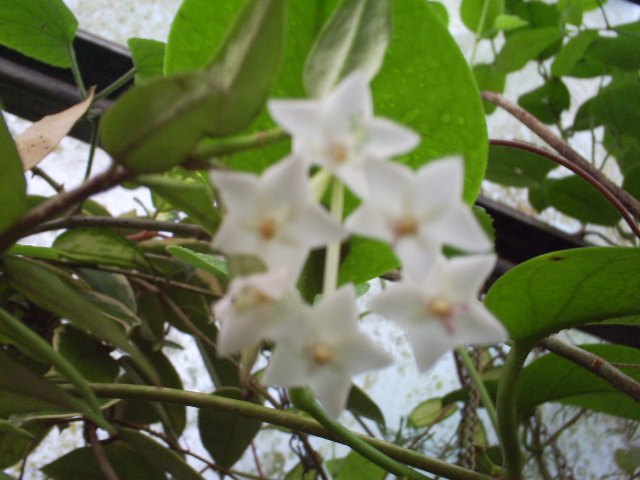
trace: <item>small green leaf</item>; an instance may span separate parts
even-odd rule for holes
[[[198,426],[202,443],[216,463],[224,468],[230,468],[240,459],[261,428],[261,422],[225,413],[201,409],[198,415]],[[217,395],[238,400],[244,400],[241,389],[231,388],[224,388],[215,391],[213,395]],[[253,398],[253,403],[260,403],[259,399]]]
[[[350,73],[357,70],[362,71],[369,80],[375,76],[381,66],[391,36],[390,0],[343,0],[322,29],[307,58],[303,75],[304,85],[310,96],[319,97],[326,94],[345,77]]]
[[[39,306],[73,322],[90,331],[100,339],[111,343],[117,347],[129,352],[138,364],[148,373],[152,380],[156,380],[156,375],[152,367],[136,346],[130,343],[122,328],[115,323],[63,280],[46,267],[35,262],[19,257],[3,257],[6,276],[10,285]]]
[[[141,175],[136,180],[137,184],[150,188],[152,192],[160,197],[165,201],[189,215],[191,219],[200,225],[211,234],[215,233],[221,220],[221,214],[219,210],[214,204],[212,189],[207,178],[200,172],[186,170],[178,168],[160,175]]]
[[[149,271],[150,267],[141,250],[135,243],[107,228],[77,228],[67,230],[58,236],[52,246],[67,258],[77,261],[117,267],[139,269]]]
[[[412,410],[408,418],[408,425],[413,428],[422,428],[430,426],[447,418],[454,414],[458,410],[455,406],[443,405],[443,398],[432,398],[421,403]]]
[[[30,433],[36,439],[24,438],[17,438],[13,435],[6,433],[0,433],[0,469],[10,467],[23,459],[26,451],[33,451],[47,435],[52,427],[37,421],[31,421],[22,424],[20,429]],[[7,479],[14,480],[12,476]],[[4,480],[1,476],[0,480]]]
[[[506,76],[498,72],[493,65],[487,64],[476,64],[473,68],[473,73],[479,90],[483,90],[502,93],[504,89],[506,81]],[[491,114],[496,110],[497,106],[491,102],[483,101],[484,109],[487,114]]]
[[[62,257],[61,252],[52,248],[46,247],[41,247],[26,245],[15,244],[4,253],[7,255],[17,255],[50,260],[60,260]]]
[[[318,476],[317,470],[312,469],[308,469],[301,461],[285,475],[284,480],[317,480]]]
[[[0,232],[5,231],[27,211],[26,184],[21,161],[17,151],[16,146],[10,134],[3,116],[0,112],[0,169],[3,173],[0,176],[0,204],[5,205],[11,205],[11,208],[3,208],[0,217]],[[0,16],[1,18],[3,8],[0,4]],[[1,30],[3,21],[0,17],[0,32]]]
[[[553,183],[547,189],[550,205],[558,210],[583,222],[611,226],[616,225],[621,219],[620,213],[590,184],[580,177],[573,175],[559,179],[554,179]]]
[[[501,30],[505,31],[518,29],[529,25],[527,21],[517,16],[513,15],[503,14],[499,14],[495,19],[493,27],[496,30]]]
[[[485,298],[485,304],[506,327],[512,339],[532,345],[549,334],[571,327],[613,318],[640,314],[640,276],[635,274],[640,266],[640,254],[636,249],[624,247],[593,247],[561,251],[541,256],[520,264],[499,278],[489,290]]]
[[[0,3],[0,43],[19,51],[23,54],[57,67],[69,68],[72,64],[69,51],[77,29],[78,23],[74,15],[62,0],[31,0],[27,2],[19,0],[9,0]]]
[[[383,414],[378,405],[360,388],[354,384],[351,387],[347,401],[346,409],[353,413],[374,421],[384,429],[385,423],[385,419]]]
[[[341,285],[350,282],[356,284],[362,283],[388,272],[398,267],[399,262],[388,244],[380,241],[354,236],[346,243],[346,254],[343,259],[340,268],[338,282]]]
[[[460,8],[460,14],[462,21],[467,28],[474,33],[478,33],[481,37],[487,33],[492,29],[497,18],[504,13],[504,0],[462,0]],[[482,26],[480,29],[480,22],[482,22]],[[483,11],[485,13],[483,18]]]
[[[153,465],[170,474],[173,478],[183,480],[203,480],[203,477],[198,474],[179,454],[168,448],[163,446],[148,436],[136,430],[125,428],[121,428],[118,435],[121,440],[131,446],[140,456]]]
[[[558,402],[587,408],[597,412],[605,413],[635,420],[640,420],[640,409],[635,401],[598,376],[572,362],[554,354],[548,354],[536,360],[522,370],[518,383],[516,395],[517,408],[521,417],[532,411],[534,407],[549,402]],[[606,345],[584,345],[580,348],[601,357],[610,362],[629,364],[640,364],[640,350],[618,345]],[[640,380],[640,369],[620,367],[622,371],[636,380]]]
[[[496,68],[500,73],[507,74],[521,69],[530,61],[535,59],[547,48],[564,37],[558,28],[550,27],[545,28],[528,28],[515,31],[508,36],[504,45],[496,57],[495,62]]]
[[[364,479],[371,480],[384,480],[387,476],[388,472],[374,463],[364,457],[355,451],[351,451],[343,461],[335,480],[360,480]]]
[[[18,438],[32,440],[36,438],[32,433],[27,430],[18,427],[7,421],[3,419],[0,419],[0,432],[13,436]]]
[[[620,448],[615,450],[615,460],[618,467],[622,469],[627,475],[633,475],[640,466],[640,447],[629,447],[631,448],[624,449]]]
[[[526,150],[499,145],[491,145],[489,148],[489,158],[486,175],[487,180],[503,185],[521,188],[533,188],[540,187],[543,183],[548,173],[558,166],[555,163],[545,158]]]
[[[607,73],[614,73],[618,70],[636,72],[640,69],[640,37],[632,35],[620,35],[616,37],[597,37],[590,43],[585,55],[592,60],[603,65]]]
[[[212,274],[226,283],[229,279],[229,273],[227,261],[208,255],[196,252],[180,246],[168,246],[166,249],[170,254],[194,267],[199,268]]]
[[[595,117],[597,124],[601,123],[611,128],[615,136],[628,135],[637,139],[640,131],[640,84],[633,82],[620,84],[614,83],[600,91],[598,95],[591,100],[589,112]]]
[[[581,32],[567,42],[557,54],[553,62],[551,69],[551,73],[553,77],[569,76],[575,66],[584,56],[589,46],[598,36],[597,30],[586,30]]]
[[[531,0],[533,1],[522,2],[518,1],[514,2],[509,2],[509,13],[516,15],[528,22],[533,28],[552,27],[557,27],[560,22],[560,13],[556,6],[539,0]]]
[[[119,302],[135,314],[137,311],[137,304],[135,294],[128,279],[125,275],[84,268],[80,268],[75,270],[78,276],[90,285],[94,291],[110,297]]]
[[[163,75],[164,61],[166,45],[164,42],[148,39],[132,37],[128,39],[127,43],[131,53],[133,62],[136,69],[136,74],[135,79],[136,83],[142,83],[155,77]]]
[[[565,84],[559,78],[552,78],[543,85],[531,91],[520,96],[518,100],[519,105],[543,122],[549,124],[554,124],[559,121],[562,112],[570,107],[570,94]]]
[[[109,443],[103,446],[107,459],[114,469],[119,480],[166,480],[166,476],[157,465],[159,459],[149,460],[122,441],[119,440],[113,443]],[[92,447],[88,446],[71,451],[41,468],[43,473],[54,480],[101,480],[105,478]]]

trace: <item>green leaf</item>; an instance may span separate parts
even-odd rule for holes
[[[83,228],[69,229],[58,236],[53,243],[53,247],[67,258],[81,262],[126,268],[138,269],[149,271],[150,266],[139,247],[133,242],[107,228]]]
[[[6,420],[0,419],[0,432],[13,436],[17,438],[32,440],[36,437],[29,431],[18,427]]]
[[[590,112],[595,118],[597,122],[600,122],[611,128],[615,135],[628,135],[637,139],[640,131],[640,83],[632,83],[612,84],[602,90],[590,103]]]
[[[484,112],[472,72],[457,45],[447,30],[424,0],[405,0],[392,3],[393,31],[392,38],[382,69],[372,83],[377,115],[388,117],[405,125],[420,133],[424,141],[406,157],[407,163],[416,169],[430,160],[453,154],[463,155],[465,162],[464,200],[471,204],[478,194],[486,165],[488,143]]]
[[[479,33],[480,38],[493,29],[496,19],[504,13],[504,0],[462,0],[460,7],[460,14],[462,21],[467,28],[474,33]],[[482,27],[479,31],[481,20],[482,22]],[[483,11],[486,12],[483,19]],[[485,11],[485,2],[487,5]]]
[[[559,121],[562,112],[570,107],[570,96],[569,91],[564,83],[559,78],[552,78],[543,85],[531,91],[520,96],[518,100],[518,104],[543,122],[549,124],[554,124]]]
[[[518,16],[528,22],[533,28],[550,27],[555,27],[559,26],[560,20],[560,13],[556,6],[539,0],[523,2],[517,1],[510,5],[509,12]]]
[[[636,249],[623,247],[591,247],[555,252],[532,259],[517,266],[498,279],[489,290],[485,298],[485,304],[506,327],[512,339],[533,345],[542,338],[560,330],[612,318],[640,314],[640,277],[635,273],[640,265],[640,254]]]
[[[128,279],[125,275],[84,268],[75,269],[76,274],[91,286],[94,291],[110,297],[119,302],[135,314],[137,311],[137,304],[135,294]]]
[[[68,68],[72,65],[69,51],[77,29],[78,23],[74,15],[62,0],[31,0],[27,2],[19,0],[10,0],[0,3],[0,43],[38,60],[59,67]]]
[[[18,257],[3,257],[6,276],[11,286],[41,307],[69,320],[90,331],[100,339],[106,341],[131,354],[137,363],[155,380],[156,376],[152,367],[136,346],[130,343],[122,328],[118,326],[102,312],[82,296],[80,292],[74,290],[59,277],[46,267],[32,261]]]
[[[308,469],[308,467],[301,462],[300,462],[285,475],[284,480],[315,480],[318,478],[318,474],[317,470],[312,469]]]
[[[132,37],[128,39],[127,44],[131,52],[132,59],[136,70],[135,79],[136,83],[142,83],[155,77],[163,75],[164,61],[166,45],[164,42],[148,39]]]
[[[385,423],[385,419],[383,414],[379,407],[366,393],[366,392],[356,385],[352,384],[347,401],[346,409],[355,414],[369,419],[374,421],[384,429]]]
[[[158,459],[148,460],[142,455],[122,441],[119,440],[113,443],[109,443],[103,446],[107,458],[117,474],[119,480],[166,480],[166,476],[161,469],[156,466]],[[106,480],[99,465],[92,447],[88,446],[71,451],[41,468],[43,473],[54,480]]]
[[[13,435],[6,433],[0,433],[0,470],[9,467],[17,463],[23,459],[26,451],[33,451],[47,435],[52,427],[37,421],[31,421],[21,425],[20,429],[30,433],[36,439],[22,438],[17,438]],[[12,476],[7,479],[14,480]],[[4,480],[1,476],[0,480]]]
[[[583,222],[601,225],[614,226],[621,220],[621,215],[593,186],[580,177],[573,175],[559,179],[554,179],[553,183],[547,188],[549,203],[556,209]]]
[[[526,150],[499,145],[491,145],[489,148],[489,158],[486,175],[487,180],[503,185],[521,188],[531,188],[540,187],[543,183],[548,173],[558,166],[555,163],[545,158]]]
[[[230,468],[240,459],[261,428],[261,422],[254,420],[233,415],[209,410],[201,409],[198,415],[198,426],[202,443],[216,463],[223,468]],[[242,394],[242,390],[234,388],[224,388],[215,391],[214,395],[240,400],[246,400]],[[259,400],[254,397],[251,401],[260,405]]]
[[[625,473],[629,475],[633,475],[636,470],[640,467],[640,447],[631,447],[627,449],[618,448],[615,452],[615,460],[618,467],[622,469]]]
[[[354,284],[362,283],[388,272],[398,267],[399,262],[388,244],[380,241],[354,236],[348,240],[346,247],[346,254],[342,260],[339,273],[338,284],[341,285],[350,282]]]
[[[496,30],[501,30],[505,31],[518,29],[529,25],[527,21],[517,16],[513,15],[503,14],[499,14],[495,19],[493,27]]]
[[[110,350],[106,348],[103,344],[87,334],[82,330],[70,324],[65,324],[57,329],[54,338],[54,346],[57,352],[73,364],[82,376],[90,382],[100,382],[105,383],[114,382],[120,370],[120,366],[116,360],[110,356]]]
[[[504,89],[506,81],[506,76],[498,72],[493,65],[487,64],[476,64],[473,68],[473,73],[479,90],[483,90],[502,93]],[[492,113],[496,110],[497,106],[491,102],[483,101],[484,108],[487,115]]]
[[[567,42],[557,54],[552,64],[551,71],[552,76],[557,77],[566,76],[570,75],[574,67],[584,56],[589,46],[598,36],[597,30],[586,30],[581,32]]]
[[[23,171],[22,163],[19,156],[14,142],[8,129],[3,115],[0,112],[0,171],[2,171],[2,175],[0,175],[0,204],[7,206],[11,204],[11,208],[3,208],[0,217],[0,233],[6,230],[27,211],[26,188],[26,182]],[[1,17],[3,7],[0,4],[0,17]],[[0,18],[0,32],[2,28],[2,19]]]
[[[605,413],[635,420],[640,420],[640,409],[635,401],[598,376],[568,360],[554,354],[549,354],[539,358],[522,370],[517,387],[516,396],[517,408],[520,416],[524,416],[537,406],[549,402],[558,402],[587,408],[597,412]],[[601,357],[610,362],[630,364],[640,364],[640,350],[618,345],[582,345],[583,349]],[[636,380],[640,380],[640,369],[620,367],[622,371]]]
[[[150,188],[154,194],[158,195],[165,201],[189,215],[191,219],[199,224],[210,234],[214,234],[221,220],[221,214],[219,210],[214,204],[212,189],[207,178],[202,172],[190,171],[178,168],[160,175],[141,175],[136,180],[137,184]]]
[[[355,451],[351,451],[343,461],[337,476],[334,478],[337,480],[359,480],[363,479],[372,480],[384,480],[387,476],[388,472],[374,463],[364,457]]]
[[[228,262],[209,255],[196,252],[186,248],[178,246],[168,246],[166,249],[170,254],[194,267],[199,268],[212,274],[224,282],[228,282],[229,278]]]
[[[443,404],[443,398],[432,398],[420,403],[411,412],[408,417],[408,425],[413,428],[422,428],[430,426],[443,420],[451,416],[458,410],[457,407]]]
[[[375,77],[381,66],[391,35],[390,0],[343,0],[322,29],[307,58],[303,75],[303,81],[306,89],[310,96],[319,97],[326,94],[352,71],[361,70],[369,80]]]
[[[433,1],[427,0],[427,3],[434,13],[441,21],[446,27],[449,23],[449,15],[446,6],[442,3],[438,1]]]
[[[597,37],[590,43],[585,55],[592,60],[601,64],[605,67],[605,72],[609,73],[613,73],[617,70],[636,72],[640,69],[640,37],[631,35],[622,35],[615,37]]]
[[[203,477],[198,474],[179,454],[172,450],[161,445],[151,438],[136,430],[125,428],[121,428],[118,435],[121,440],[129,445],[137,452],[148,462],[168,473],[175,479],[186,480],[203,480]]]
[[[530,61],[535,59],[547,48],[562,38],[562,33],[558,28],[552,27],[544,28],[528,28],[515,31],[508,36],[504,45],[496,57],[495,62],[496,68],[500,73],[507,74],[521,69]]]

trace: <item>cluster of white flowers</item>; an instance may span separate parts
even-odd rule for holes
[[[460,343],[491,343],[506,339],[506,331],[476,297],[496,258],[492,253],[447,259],[441,251],[444,244],[469,252],[488,252],[492,245],[468,206],[462,201],[463,163],[458,157],[430,163],[417,171],[389,159],[415,149],[420,140],[418,134],[389,120],[374,117],[370,89],[365,77],[357,71],[343,80],[327,97],[316,100],[275,100],[268,103],[271,116],[293,137],[293,153],[258,176],[246,173],[219,171],[210,174],[227,211],[212,246],[227,255],[250,255],[261,259],[267,271],[233,278],[225,297],[214,305],[214,314],[221,327],[218,339],[219,355],[231,355],[265,340],[276,342],[275,352],[262,379],[266,385],[309,386],[328,412],[337,417],[345,406],[353,375],[387,366],[393,359],[359,330],[355,288],[352,284],[327,291],[313,307],[304,302],[295,287],[310,250],[341,241],[352,233],[389,242],[403,266],[403,279],[370,301],[370,309],[405,326],[420,370],[425,371],[446,351]],[[361,199],[362,203],[343,223],[333,218],[313,197],[309,177],[310,166],[326,169]]]

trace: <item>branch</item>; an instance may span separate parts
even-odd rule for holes
[[[548,350],[566,359],[571,361],[597,375],[619,390],[631,397],[637,402],[640,402],[640,383],[617,368],[601,357],[586,351],[571,344],[563,342],[556,337],[548,337],[539,343]]]
[[[208,394],[161,387],[124,384],[91,383],[91,387],[98,397],[126,399],[161,402],[196,407],[240,416],[303,432],[336,442],[341,443],[336,437],[314,420],[299,415],[255,404]],[[427,456],[381,440],[355,433],[360,438],[399,462],[451,479],[460,480],[496,480],[491,476],[471,471],[435,458]],[[73,392],[74,387],[69,385],[60,387]]]
[[[129,172],[123,167],[118,165],[87,181],[74,190],[62,193],[46,201],[33,209],[7,230],[0,235],[0,254],[6,250],[18,240],[34,233],[38,226],[64,212],[76,204],[85,200],[91,196],[108,190],[126,180],[133,178],[133,174]]]
[[[640,239],[640,231],[633,217],[633,215],[618,198],[595,177],[578,165],[569,161],[565,158],[536,146],[522,142],[510,140],[490,139],[489,144],[503,146],[525,150],[544,157],[570,170],[585,180],[589,183],[616,208],[636,236]]]
[[[120,480],[109,461],[97,435],[96,431],[96,427],[92,422],[87,422],[86,426],[90,442],[98,463],[105,477],[109,480]]]
[[[199,225],[159,221],[147,219],[105,217],[97,216],[93,217],[77,216],[59,219],[44,223],[35,228],[33,233],[38,233],[46,231],[79,227],[98,227],[143,230],[170,232],[175,234],[188,235],[192,236],[199,240],[211,240],[211,236]]]
[[[501,107],[512,115],[535,133],[561,155],[577,166],[588,172],[591,176],[595,178],[618,198],[623,203],[626,208],[636,219],[640,219],[640,202],[602,173],[587,160],[571,147],[568,143],[558,136],[539,120],[534,116],[519,106],[507,100],[504,96],[499,93],[486,91],[481,91],[481,98]]]

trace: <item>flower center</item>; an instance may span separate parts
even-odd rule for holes
[[[259,223],[257,227],[258,232],[264,240],[269,240],[273,238],[277,234],[278,228],[277,222],[272,218],[266,218]]]
[[[411,216],[404,216],[395,222],[392,226],[392,232],[395,238],[398,238],[411,235],[416,235],[418,231],[418,222],[416,218]]]
[[[311,347],[310,352],[314,362],[320,366],[325,365],[333,359],[333,352],[330,346],[324,343],[317,343]]]
[[[329,156],[335,163],[340,164],[344,162],[348,159],[349,153],[347,148],[345,144],[341,143],[331,143],[327,148],[327,152]]]
[[[263,292],[250,287],[245,287],[237,294],[233,300],[237,311],[242,311],[254,309],[262,304],[270,303],[274,300]]]
[[[453,335],[455,331],[454,318],[454,305],[448,300],[442,297],[438,297],[428,302],[427,307],[428,312],[441,320],[446,331],[449,335]]]

